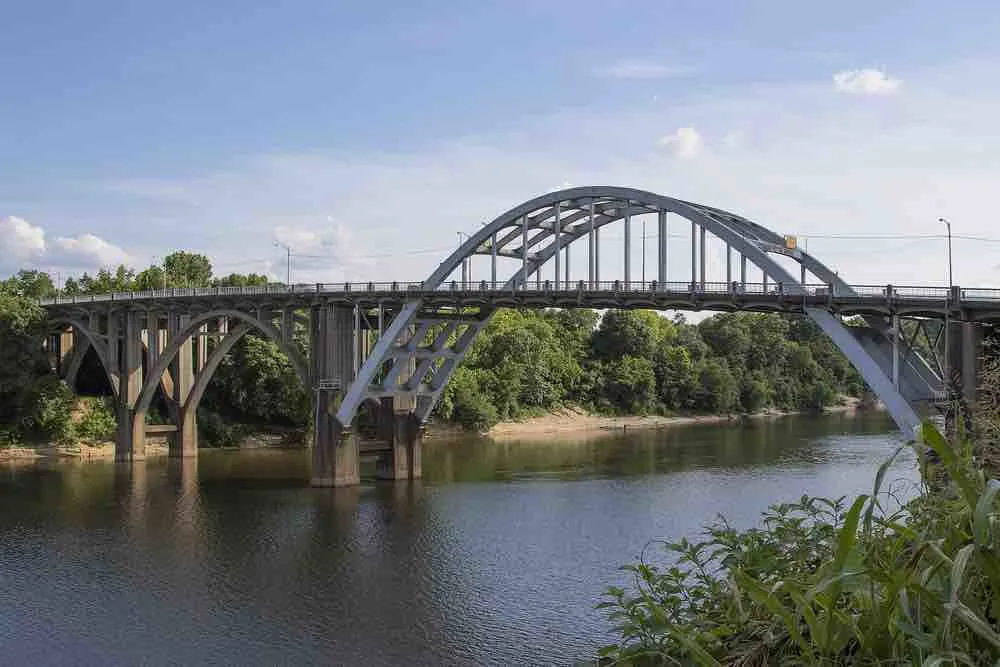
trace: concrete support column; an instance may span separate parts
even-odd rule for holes
[[[115,457],[117,461],[141,460],[145,458],[145,437],[143,415],[136,419],[135,406],[142,387],[142,343],[139,314],[133,311],[127,311],[122,314],[123,323],[122,332],[122,352],[118,367],[119,375],[118,422]]]
[[[58,362],[57,369],[60,376],[64,375],[75,349],[75,339],[73,329],[69,328],[58,333]]]
[[[353,424],[340,424],[334,416],[344,394],[354,379],[354,307],[323,305],[314,309],[311,328],[313,363],[313,379],[315,387],[312,485],[322,487],[355,485],[359,483],[359,442]]]
[[[390,446],[389,451],[377,460],[376,475],[379,479],[400,480],[420,479],[422,475],[422,442],[423,428],[412,409],[405,407],[398,409],[400,403],[414,403],[411,399],[405,398],[401,401],[388,398],[382,400],[379,417],[379,434]]]
[[[196,457],[198,452],[197,410],[185,406],[178,411],[177,428],[174,441],[169,451],[169,456],[173,458],[189,458]]]
[[[962,322],[960,336],[961,346],[961,355],[952,362],[953,367],[960,371],[962,396],[971,408],[976,400],[980,376],[980,359],[982,354],[983,334],[983,329],[981,325],[971,322]]]
[[[207,362],[208,354],[208,323],[206,322],[200,326],[196,335],[196,372],[200,372],[204,367]]]
[[[195,381],[193,340],[189,336],[179,347],[177,354],[170,364],[170,371],[172,382],[172,394],[169,398],[168,407],[171,413],[170,417],[178,429],[169,447],[169,456],[177,458],[196,457],[198,444],[196,410],[187,410],[186,405]],[[168,319],[168,336],[172,340],[190,323],[190,316],[185,315],[171,315]]]

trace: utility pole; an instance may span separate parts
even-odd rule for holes
[[[286,288],[291,289],[291,262],[292,250],[290,245],[277,240],[274,240],[274,247],[282,247],[286,249]]]
[[[952,244],[951,223],[945,218],[939,217],[938,221],[946,225],[948,245],[948,268],[949,288],[945,303],[946,304],[944,342],[945,347],[944,354],[944,361],[943,366],[945,390],[950,401],[951,376],[950,361],[950,321],[951,305],[954,289],[953,277]]]

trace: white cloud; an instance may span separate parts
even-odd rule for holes
[[[675,157],[683,159],[695,157],[700,153],[703,147],[703,141],[701,136],[693,127],[680,127],[672,133],[662,138],[658,141],[658,146],[665,150]]]
[[[372,259],[363,246],[358,244],[351,230],[327,216],[327,224],[317,227],[306,226],[278,225],[273,228],[273,237],[278,243],[291,249],[293,281],[353,280],[357,278],[357,272],[371,265]],[[283,247],[281,261],[273,260],[268,264],[271,271],[281,273],[283,281],[286,257]]]
[[[888,76],[884,71],[872,68],[846,70],[833,75],[834,86],[838,91],[851,94],[876,95],[882,95],[894,93],[901,87],[902,83],[900,79]]]
[[[638,59],[626,59],[598,67],[593,70],[594,75],[602,78],[625,79],[657,79],[688,76],[695,73],[696,69],[691,67],[667,64],[654,61]]]
[[[58,237],[50,244],[46,239],[46,229],[18,217],[12,216],[0,220],[0,276],[25,268],[35,268],[54,271],[62,270],[71,272],[76,270],[91,271],[103,266],[110,266],[129,262],[129,256],[120,248],[91,233],[83,233],[73,237]]]
[[[83,233],[73,237],[59,237],[55,239],[49,259],[63,266],[76,267],[83,269],[90,269],[94,267],[115,266],[129,261],[129,255],[121,248],[91,233]]]
[[[34,225],[23,219],[15,216],[0,219],[0,246],[3,250],[0,261],[10,262],[11,260],[28,261],[41,255],[46,251],[45,232],[41,227]]]

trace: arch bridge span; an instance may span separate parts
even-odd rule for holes
[[[166,396],[176,432],[174,453],[191,456],[196,450],[195,408],[213,372],[241,335],[253,330],[277,343],[314,396],[314,485],[356,484],[359,449],[354,427],[360,409],[375,405],[382,446],[375,448],[380,473],[393,478],[420,476],[420,430],[476,336],[500,307],[557,307],[746,310],[802,313],[816,322],[858,370],[905,434],[915,431],[927,404],[942,400],[950,368],[974,373],[977,326],[942,326],[939,321],[1000,321],[1000,290],[890,286],[854,286],[786,238],[750,220],[720,209],[630,188],[600,186],[565,189],[521,203],[477,229],[423,281],[169,290],[56,299],[45,302],[54,322],[69,322],[50,342],[55,364],[68,376],[79,370],[79,358],[92,346],[111,381],[119,409],[118,455],[121,460],[143,456],[146,414],[157,390]],[[843,315],[856,315],[863,326],[846,326]],[[941,358],[942,344],[951,351],[952,364]],[[917,325],[903,328],[900,318],[913,318]]]

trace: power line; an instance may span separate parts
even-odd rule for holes
[[[806,239],[854,240],[944,240],[948,235],[940,234],[914,235],[860,235],[838,234],[801,234],[799,238]],[[982,242],[1000,243],[1000,238],[996,238],[956,234],[951,237],[955,239],[970,240]]]

